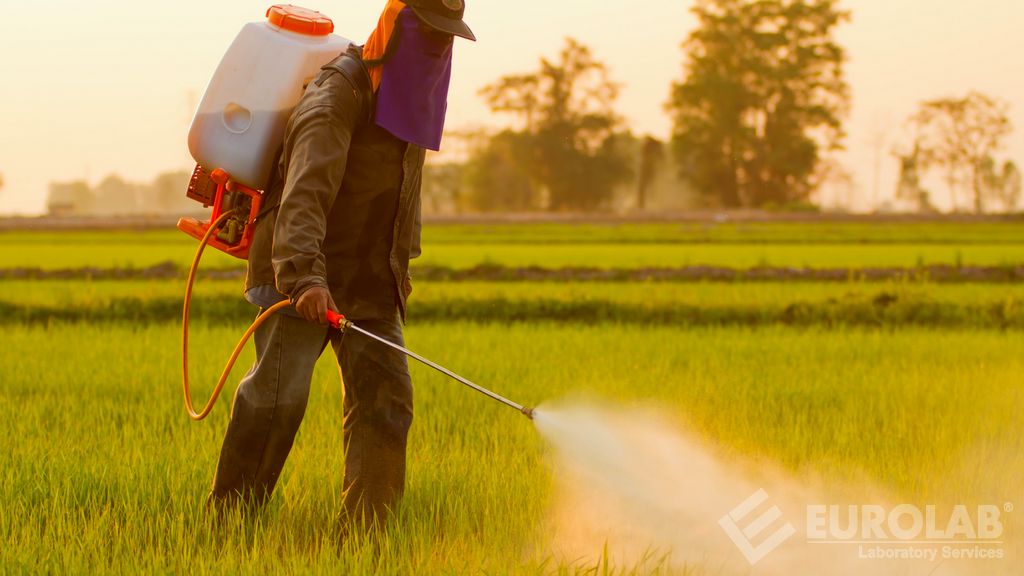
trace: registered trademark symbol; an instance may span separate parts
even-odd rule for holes
[[[1014,507],[1013,503],[1009,502],[1005,502],[1003,508],[1006,513],[1013,512],[1014,508]]]

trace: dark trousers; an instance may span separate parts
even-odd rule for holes
[[[406,443],[413,412],[412,386],[406,356],[353,330],[345,333],[278,312],[254,332],[257,360],[238,386],[214,481],[210,501],[219,506],[240,502],[259,506],[272,494],[305,412],[314,365],[329,341],[333,346],[344,380],[344,439],[345,449],[344,506],[350,517],[362,522],[384,521],[387,511],[393,509],[404,488]],[[404,345],[401,323],[396,318],[390,321],[368,319],[355,324],[396,344]]]

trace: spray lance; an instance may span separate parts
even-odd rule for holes
[[[303,87],[325,64],[347,48],[351,42],[333,33],[333,21],[322,13],[290,5],[275,5],[267,10],[266,21],[246,24],[222,59],[203,97],[189,131],[189,149],[197,163],[185,196],[213,209],[210,220],[202,222],[194,218],[180,218],[177,228],[200,241],[188,275],[182,313],[183,388],[186,410],[192,419],[201,420],[209,414],[247,340],[266,319],[292,303],[284,300],[263,311],[245,332],[231,354],[207,403],[198,412],[193,405],[189,381],[188,344],[191,295],[201,256],[207,245],[240,259],[247,260],[256,220],[261,216],[262,191],[266,188],[288,117],[301,96]],[[329,311],[327,319],[333,327],[343,331],[352,330],[392,348],[531,418],[534,410],[500,396],[413,352],[359,327],[340,314]]]
[[[191,297],[198,266],[205,247],[210,243],[210,239],[220,232],[221,225],[232,218],[233,212],[224,212],[218,219],[212,221],[201,239],[187,279],[183,310],[182,356],[183,360],[183,390],[186,409],[192,419],[201,420],[209,414],[244,346],[255,331],[268,317],[291,304],[288,300],[281,301],[262,312],[246,331],[235,347],[226,364],[210,398],[202,410],[197,412],[193,405],[189,380],[188,359],[188,341]],[[360,327],[339,313],[328,310],[326,316],[331,326],[344,332],[351,330],[377,341],[410,357],[483,394],[488,397],[516,410],[532,420],[534,416],[534,409],[509,400],[404,347],[390,341]]]
[[[438,371],[491,398],[517,410],[533,420],[534,409],[521,405],[478,385],[440,365],[405,348],[378,336],[352,323],[341,314],[328,310],[326,316],[331,325],[343,331],[353,330],[384,344]]]

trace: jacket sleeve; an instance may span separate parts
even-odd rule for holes
[[[312,286],[326,286],[326,260],[320,249],[326,233],[328,215],[344,176],[351,137],[360,116],[359,96],[345,77],[335,72],[327,72],[321,84],[311,84],[290,119],[286,129],[282,163],[285,180],[279,212],[276,219],[272,259],[278,291],[294,300]]]

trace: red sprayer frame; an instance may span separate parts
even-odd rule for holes
[[[201,203],[205,207],[213,205],[210,221],[202,222],[190,217],[178,219],[177,228],[198,240],[202,239],[212,223],[230,209],[234,214],[226,220],[208,242],[209,246],[241,259],[247,259],[253,235],[253,225],[260,210],[262,197],[260,192],[242,185],[232,180],[227,172],[219,168],[208,173],[202,167],[197,165],[190,180],[186,196]]]

